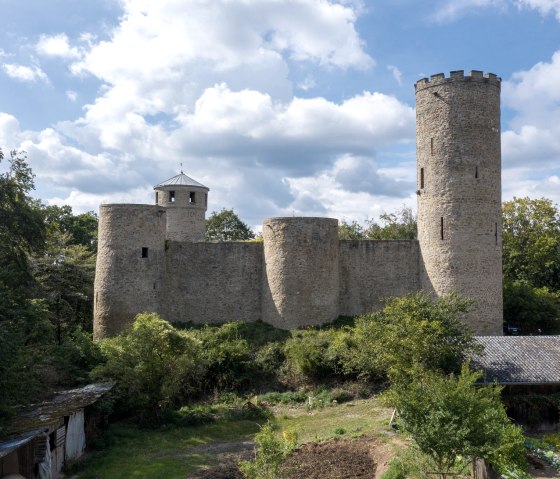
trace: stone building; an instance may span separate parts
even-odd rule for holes
[[[330,322],[340,315],[355,315],[379,308],[383,298],[424,290],[440,295],[454,291],[474,299],[474,308],[465,321],[476,334],[499,335],[502,329],[501,226],[500,79],[491,73],[455,71],[449,77],[439,74],[416,82],[417,114],[417,156],[418,240],[360,241],[338,241],[337,219],[304,217],[270,218],[263,222],[263,242],[204,243],[204,221],[209,189],[182,173],[155,186],[155,205],[101,204],[94,304],[94,337],[100,338],[116,334],[140,312],[153,311],[172,322],[214,323],[261,320],[285,329]]]

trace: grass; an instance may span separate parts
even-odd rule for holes
[[[358,437],[364,435],[372,435],[382,437],[387,437],[386,432],[389,428],[390,410],[380,407],[377,399],[369,399],[365,400],[359,400],[335,406],[327,406],[321,409],[308,410],[304,407],[294,408],[279,406],[274,408],[275,422],[281,431],[292,431],[297,433],[299,444],[315,441],[322,441],[336,437]]]
[[[156,430],[141,429],[134,425],[114,424],[105,436],[106,447],[73,465],[69,475],[78,479],[132,478],[169,479],[179,478],[184,479],[187,475],[217,462],[217,457],[211,453],[191,451],[195,448],[201,449],[212,444],[243,441],[252,438],[259,429],[258,423],[264,424],[266,419],[238,419],[218,412],[219,419],[211,424],[196,423],[191,426],[169,426]],[[273,422],[278,426],[278,434],[288,431],[297,433],[297,444],[313,441],[321,441],[336,437],[356,437],[367,434],[382,437],[389,437],[384,433],[388,428],[390,411],[381,407],[375,398],[314,409],[309,409],[302,405],[279,405],[272,408],[275,415]],[[201,410],[216,413],[216,407],[200,406]]]
[[[83,479],[129,478],[164,479],[184,479],[187,475],[205,466],[214,465],[217,459],[208,453],[189,453],[190,449],[217,443],[248,440],[260,429],[256,422],[247,420],[235,421],[224,420],[213,424],[206,424],[190,427],[173,426],[156,430],[143,430],[135,426],[118,424],[111,426],[107,434],[109,445],[101,451],[95,452],[85,459],[74,464],[69,472],[72,477]]]

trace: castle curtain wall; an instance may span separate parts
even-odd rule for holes
[[[254,321],[261,318],[261,292],[263,261],[263,243],[233,242],[209,243],[169,242],[165,257],[164,281],[166,298],[160,312],[163,317],[171,322],[218,323],[237,321]]]
[[[381,308],[383,298],[403,295],[420,290],[419,257],[419,246],[417,240],[377,240],[363,241],[353,240],[351,241],[340,241],[339,250],[340,270],[340,314],[347,316],[366,313]]]

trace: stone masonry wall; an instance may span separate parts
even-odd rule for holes
[[[403,295],[420,290],[419,259],[419,246],[417,240],[377,240],[361,241],[353,240],[351,241],[340,241],[340,314],[350,316],[361,314],[379,309],[382,305],[382,300],[389,297]]]
[[[290,329],[307,325],[317,325],[332,321],[338,317],[339,297],[339,275],[338,220],[329,218],[316,218],[289,217],[285,218],[271,218],[264,221],[263,226],[265,269],[263,277],[263,301],[262,305],[263,321],[283,329]]]
[[[166,287],[164,306],[161,313],[164,318],[172,322],[219,323],[234,321],[255,321],[261,318],[261,294],[263,259],[263,243],[228,242],[222,243],[204,243],[170,242],[166,253],[164,274]]]
[[[205,237],[205,214],[207,207],[207,199],[208,189],[194,186],[165,186],[156,189],[157,197],[157,204],[165,208],[167,212],[167,229],[166,238],[174,241],[204,241]],[[195,195],[194,202],[191,201],[190,193]],[[170,192],[173,192],[173,202],[170,198]]]
[[[418,233],[423,266],[422,288],[440,295],[455,292],[473,299],[473,309],[465,319],[476,334],[502,334],[501,203],[500,104],[500,79],[493,75],[475,71],[466,77],[462,71],[456,71],[446,78],[442,73],[416,83],[417,121]]]
[[[126,325],[131,323],[135,314],[146,311],[158,311],[163,289],[161,272],[164,259],[166,219],[165,210],[158,206],[121,204],[100,206],[98,234],[98,249],[94,290],[94,338],[100,338],[115,335]]]

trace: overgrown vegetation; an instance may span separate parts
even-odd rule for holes
[[[254,436],[254,440],[256,448],[256,454],[254,459],[250,461],[240,461],[239,467],[246,479],[281,479],[281,465],[286,456],[290,454],[295,447],[296,443],[296,435],[286,435],[282,437],[278,437],[274,432],[273,425],[268,421],[261,429],[261,431]]]
[[[544,199],[515,198],[503,203],[503,262],[504,284],[504,321],[519,328],[522,335],[535,334],[558,334],[560,330],[560,209],[549,200]]]
[[[409,207],[404,207],[392,213],[384,213],[380,215],[381,225],[372,219],[367,219],[364,227],[355,221],[350,222],[341,221],[339,227],[339,238],[342,240],[380,240],[403,239],[417,239],[417,221],[416,216]]]
[[[92,213],[73,215],[70,207],[48,207],[31,198],[30,194],[34,188],[34,176],[23,152],[12,151],[9,155],[7,171],[0,175],[0,433],[5,421],[13,412],[13,406],[38,399],[55,387],[70,386],[89,380],[89,371],[100,359],[99,352],[91,340],[93,280],[97,229],[97,217]],[[0,149],[0,161],[5,158]]]
[[[395,406],[399,414],[399,423],[404,431],[410,435],[421,452],[429,457],[436,468],[433,472],[447,474],[454,472],[461,463],[463,457],[473,461],[478,458],[484,459],[495,466],[500,473],[513,469],[525,470],[524,439],[521,429],[513,425],[508,418],[500,399],[500,388],[492,386],[480,387],[475,384],[482,374],[470,371],[466,364],[459,374],[447,376],[417,367],[412,381],[394,381],[386,396],[388,403]]]
[[[93,373],[96,379],[116,381],[119,411],[137,417],[144,425],[148,416],[157,423],[167,411],[201,398],[218,397],[225,393],[260,394],[272,391],[288,391],[284,397],[275,392],[260,397],[270,402],[276,393],[279,403],[286,397],[299,402],[320,395],[321,388],[334,390],[329,397],[316,397],[316,401],[344,401],[357,396],[356,387],[344,388],[345,383],[361,382],[364,389],[378,388],[390,377],[410,377],[417,365],[443,372],[457,371],[465,357],[477,348],[473,339],[458,317],[468,306],[468,302],[453,295],[435,300],[423,292],[389,300],[383,310],[357,318],[355,326],[346,326],[285,332],[261,323],[250,324],[237,322],[220,325],[177,329],[153,313],[140,314],[133,325],[116,337],[100,341],[101,350],[106,359]]]

